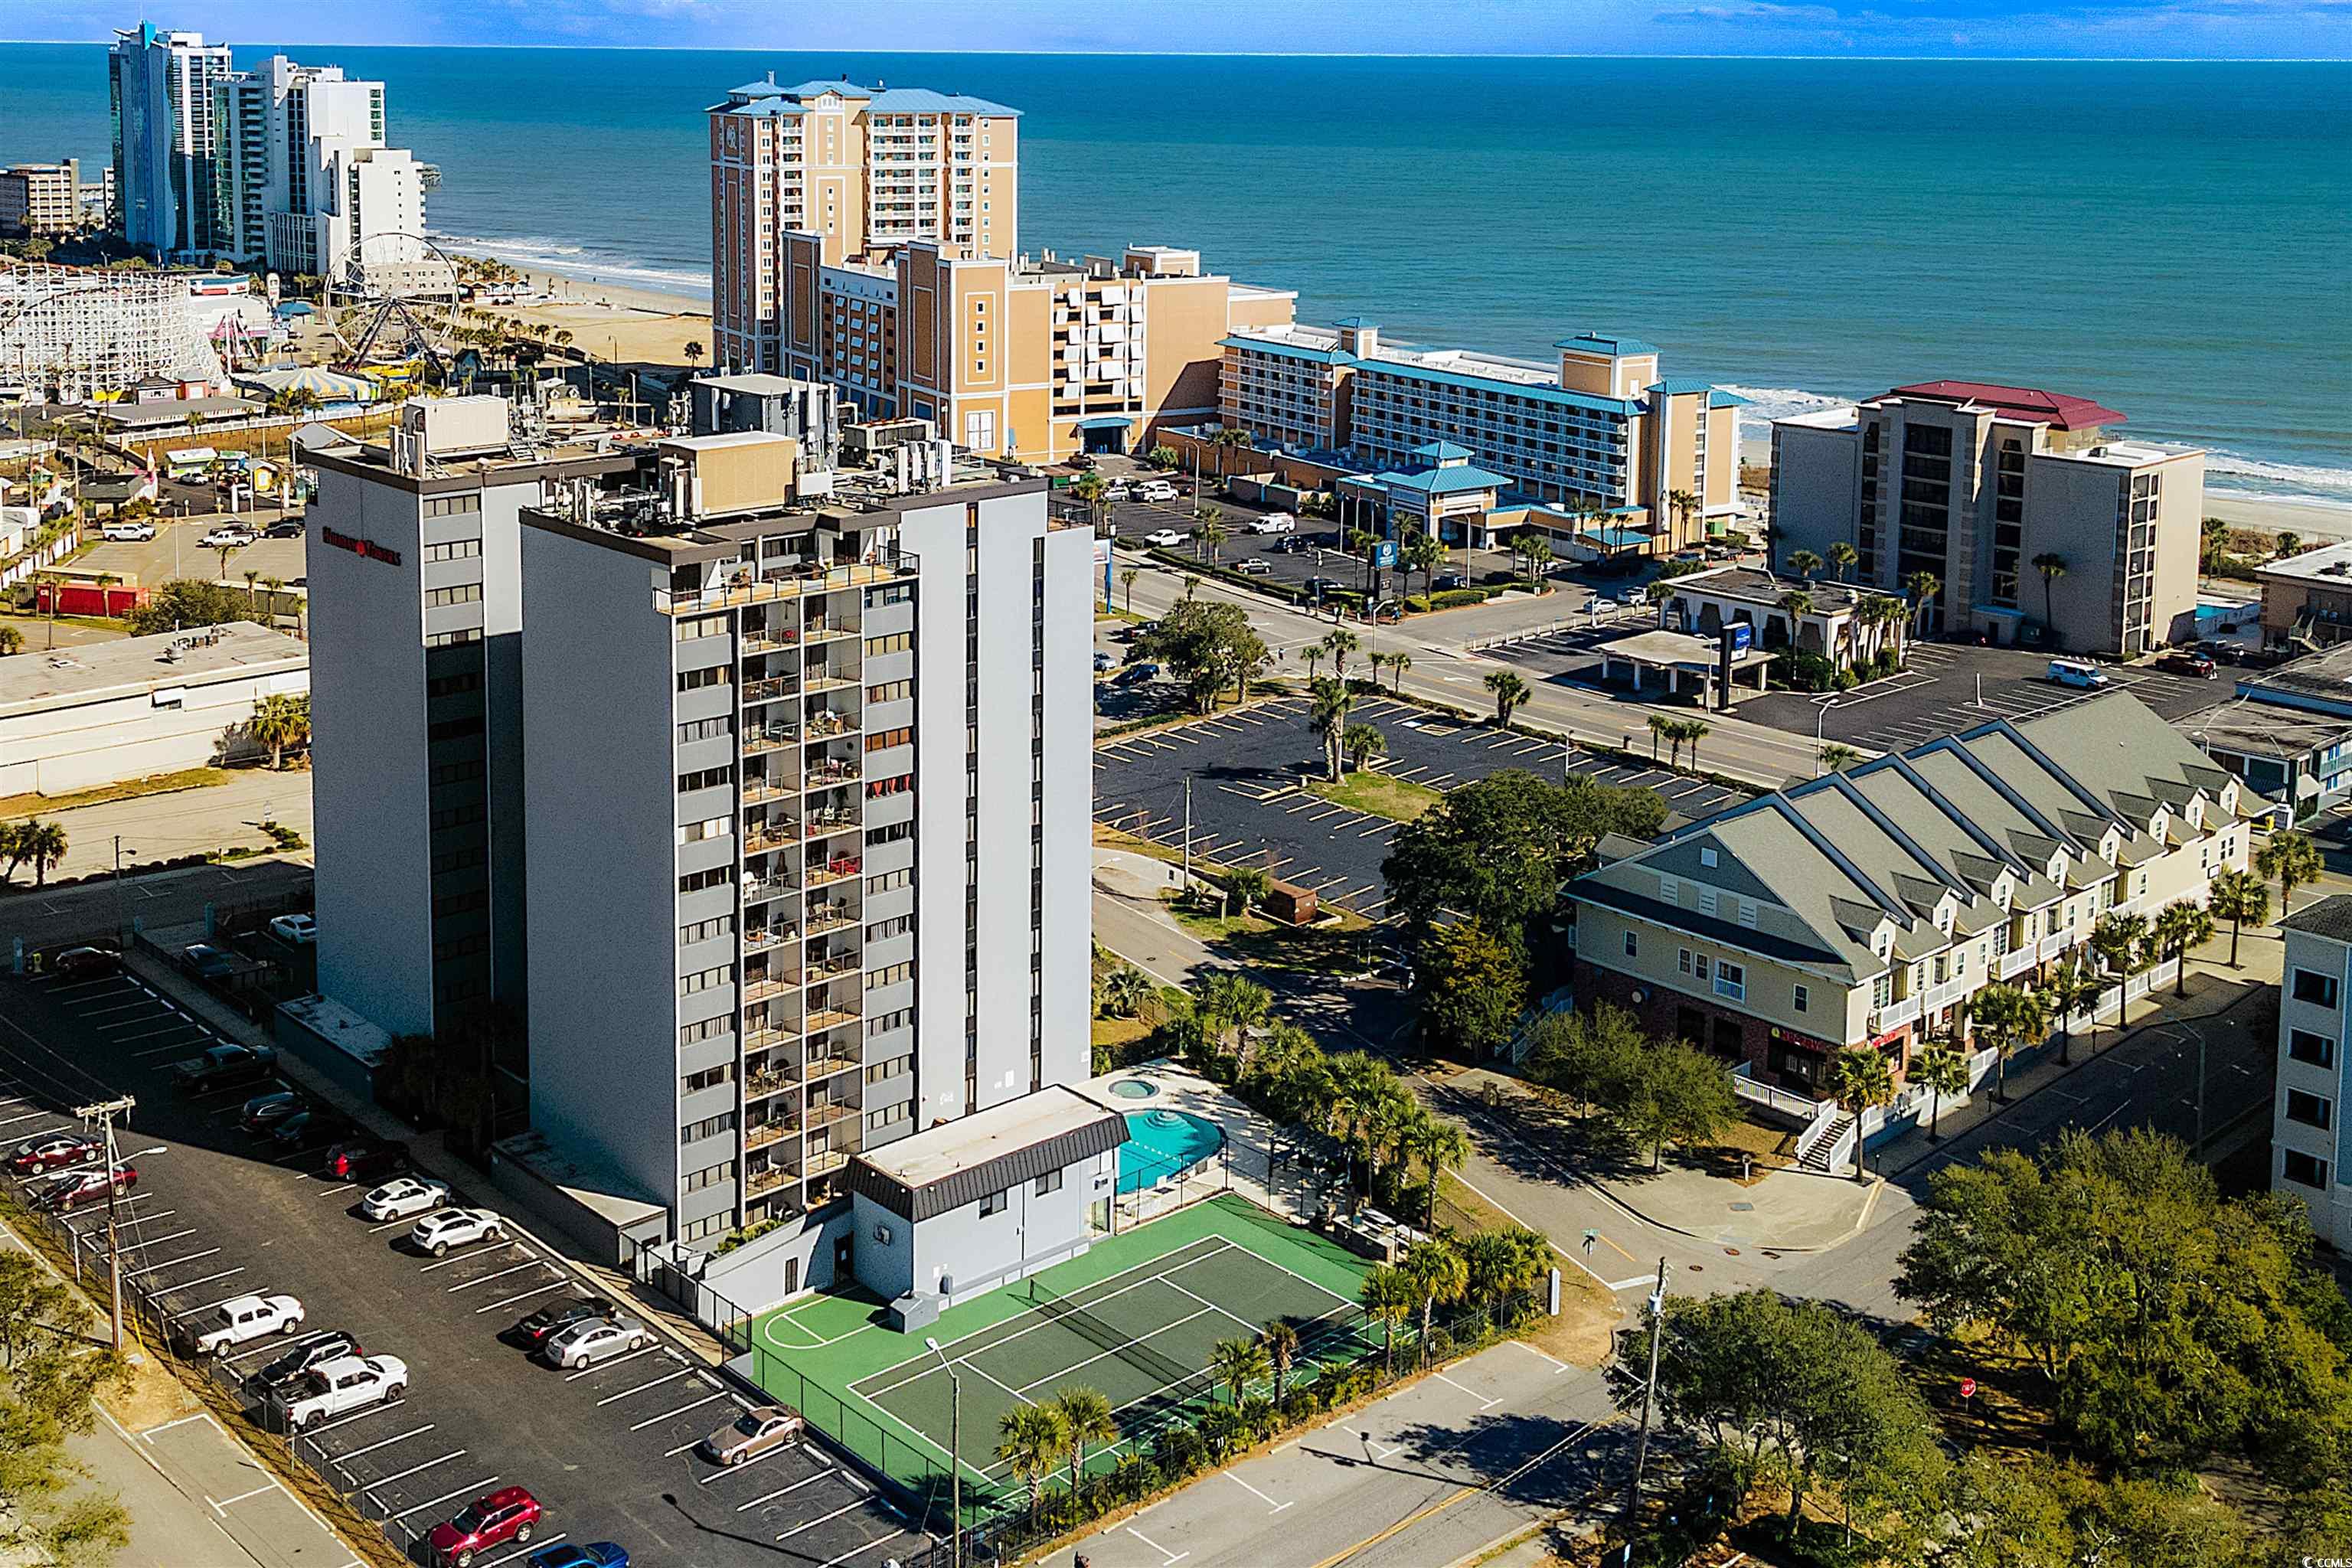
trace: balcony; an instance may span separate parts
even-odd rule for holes
[[[746,1099],[761,1099],[779,1093],[796,1086],[798,1079],[782,1071],[771,1069],[747,1074],[744,1079]]]
[[[861,960],[854,958],[830,958],[810,963],[803,973],[803,984],[815,984],[861,973]]]
[[[1996,971],[1999,977],[2005,981],[2033,967],[2037,961],[2037,944],[2029,943],[1999,957],[1996,963]]]
[[[785,627],[746,628],[740,638],[740,650],[747,655],[782,650],[795,646],[798,641],[798,628]]]
[[[822,710],[808,715],[807,735],[813,742],[849,735],[856,729],[856,715],[829,710]]]
[[[788,779],[759,777],[747,779],[742,789],[741,802],[747,805],[773,801],[796,795],[799,792],[797,784]]]
[[[798,1030],[778,1026],[769,1026],[752,1030],[742,1037],[742,1047],[746,1055],[774,1047],[797,1043],[801,1037]],[[782,1068],[776,1070],[790,1078],[790,1068]]]
[[[2036,947],[2037,958],[2042,961],[2060,956],[2074,944],[2073,931],[2063,931],[2042,939]]]
[[[842,807],[811,812],[802,824],[803,838],[814,839],[857,830],[861,825],[859,813]]]
[[[761,829],[746,831],[743,840],[743,853],[747,856],[758,855],[792,845],[798,841],[796,835],[772,829],[774,825],[764,825]],[[789,821],[782,826],[790,826]]]
[[[742,993],[742,999],[746,1004],[784,994],[789,990],[797,989],[795,977],[779,973],[746,981]]]
[[[911,557],[805,570],[695,591],[655,590],[653,597],[657,614],[691,615],[756,604],[798,599],[832,591],[912,580],[919,575],[919,567]],[[855,632],[843,632],[834,635],[853,636]]]
[[[813,791],[861,782],[863,776],[862,768],[856,763],[835,759],[822,759],[813,763],[806,771],[803,788]]]
[[[744,1190],[747,1196],[756,1195],[775,1190],[786,1184],[789,1178],[787,1173],[781,1168],[770,1166],[751,1172],[747,1175]]]
[[[860,875],[862,865],[861,857],[835,857],[820,866],[813,866],[806,874],[803,884],[811,889],[855,879]],[[845,904],[842,918],[836,922],[820,923],[819,917],[812,916],[807,928],[811,934],[855,922],[847,916]]]
[[[747,928],[743,934],[743,950],[747,955],[769,952],[798,940],[797,928],[790,923],[766,928]]]
[[[798,744],[800,736],[797,727],[790,724],[769,724],[763,726],[747,727],[742,734],[740,751],[746,756],[763,754]]]
[[[856,1114],[858,1110],[855,1105],[833,1101],[812,1101],[800,1120],[803,1126],[809,1129],[818,1128]]]
[[[811,695],[855,686],[859,683],[855,678],[830,675],[810,677],[804,683],[804,690]]]
[[[1869,1033],[1874,1038],[1919,1018],[1922,1004],[1917,996],[1911,996],[1895,1000],[1885,1005],[1872,1010],[1869,1021]]]
[[[857,1023],[861,1016],[858,1012],[830,1005],[820,1005],[811,1009],[805,1019],[805,1031],[812,1035],[829,1029]]]
[[[797,882],[781,878],[746,878],[741,884],[743,901],[747,904],[764,901],[797,893],[800,889]]]
[[[858,1070],[863,1065],[861,1059],[852,1055],[832,1052],[810,1057],[801,1076],[804,1081],[814,1082],[845,1072]]]
[[[804,1173],[811,1178],[826,1174],[845,1165],[850,1155],[847,1152],[837,1150],[824,1150],[811,1153],[804,1163]]]
[[[744,1136],[744,1147],[747,1152],[767,1146],[779,1141],[791,1128],[784,1121],[772,1120],[747,1127]]]
[[[743,689],[743,701],[746,706],[794,697],[800,693],[799,683],[789,678],[770,678],[747,682]]]

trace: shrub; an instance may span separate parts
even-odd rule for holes
[[[1152,1462],[1160,1473],[1163,1483],[1181,1480],[1190,1477],[1207,1461],[1208,1451],[1201,1435],[1192,1426],[1174,1426],[1160,1433],[1154,1444]]]
[[[1202,1415],[1194,1429],[1211,1454],[1221,1458],[1238,1446],[1243,1435],[1244,1423],[1240,1413],[1230,1406],[1216,1405]]]

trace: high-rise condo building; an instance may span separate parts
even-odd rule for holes
[[[951,245],[973,255],[1010,256],[1017,249],[1019,111],[984,100],[916,89],[866,88],[842,79],[782,87],[771,79],[734,89],[708,112],[711,172],[714,360],[721,365],[755,372],[783,369],[779,342],[795,297],[803,313],[814,306],[814,276],[789,272],[783,255],[784,236],[798,232],[819,237],[819,265],[829,266],[919,240]]]
[[[201,33],[161,30],[144,22],[136,30],[119,31],[108,58],[113,160],[122,234],[129,243],[173,258],[209,256],[218,249],[214,94],[232,68],[228,45],[206,45]]]
[[[1939,584],[1926,605],[1925,629],[1980,631],[1997,641],[2136,657],[2194,633],[2204,474],[2204,453],[2110,439],[2105,430],[2126,416],[2079,396],[1986,383],[1937,381],[1897,388],[1858,405],[1775,421],[1772,440],[1772,529],[1777,561],[1801,550],[1823,557],[1839,542],[1856,550],[1855,578],[1889,592],[1903,592],[1923,572]]]
[[[16,237],[75,234],[82,226],[79,194],[79,164],[74,159],[52,164],[21,164],[0,170],[0,237]]]

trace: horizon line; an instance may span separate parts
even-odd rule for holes
[[[1424,51],[1076,49],[1045,47],[1016,49],[894,49],[867,47],[807,46],[763,47],[535,42],[522,43],[391,43],[313,38],[268,40],[273,47],[396,49],[531,50],[593,52],[888,56],[901,58],[1004,58],[1312,59],[1604,60],[1739,61],[1897,63],[2218,64],[2352,64],[2352,55],[2296,57],[1812,53],[1807,54],[1539,51],[1508,53]],[[0,45],[110,47],[111,38],[4,38]]]

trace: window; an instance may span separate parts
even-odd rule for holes
[[[481,495],[478,492],[465,494],[425,498],[422,503],[421,517],[427,520],[478,513],[481,510]]]
[[[1710,961],[1708,955],[1702,953],[1695,955],[1694,963],[1694,973],[1698,980],[1705,982],[1710,977]]]
[[[681,1047],[730,1034],[732,1030],[732,1018],[722,1016],[682,1026],[679,1032],[679,1041]]]
[[[730,1215],[723,1213],[689,1222],[680,1228],[680,1240],[689,1243],[698,1241],[721,1233],[730,1228]]]
[[[683,946],[700,942],[714,940],[730,934],[734,929],[733,916],[724,915],[682,926],[679,931],[679,944]]]
[[[914,1069],[914,1057],[910,1054],[892,1058],[868,1065],[864,1070],[864,1081],[870,1086],[896,1078],[911,1074]]]
[[[1624,955],[1628,957],[1638,957],[1638,942],[1637,933],[1630,929],[1623,933],[1622,943]]]
[[[869,896],[912,886],[912,869],[902,869],[866,879],[866,891]]]
[[[2332,1102],[2325,1097],[2289,1088],[2285,1094],[2284,1113],[2286,1120],[2323,1130],[2330,1128],[2332,1117]]]
[[[726,634],[729,628],[729,617],[724,614],[693,616],[681,616],[676,620],[676,640],[683,642]]]
[[[866,989],[872,990],[906,983],[911,980],[913,966],[910,962],[903,962],[870,971],[866,977]]]
[[[1792,1010],[1797,1013],[1803,1014],[1809,1011],[1809,987],[1802,984],[1797,984],[1793,986],[1792,998]]]
[[[912,1119],[912,1101],[902,1101],[867,1113],[865,1124],[868,1131],[878,1131]]]
[[[733,819],[730,816],[721,816],[679,826],[677,830],[677,842],[681,846],[730,836]]]
[[[867,657],[911,651],[912,633],[902,632],[865,639],[864,651]]]
[[[721,866],[686,875],[679,878],[678,891],[683,894],[730,884],[734,880],[734,867]]]
[[[682,1184],[683,1192],[691,1194],[734,1179],[736,1168],[734,1161],[728,1161],[703,1170],[688,1173]]]
[[[2323,1068],[2333,1068],[2336,1047],[2336,1039],[2300,1029],[2292,1029],[2289,1036],[2288,1055],[2294,1061]]]
[[[677,689],[681,692],[730,683],[732,671],[729,666],[721,665],[701,669],[678,672],[676,680]]]
[[[1745,992],[1744,965],[1728,962],[1718,962],[1712,987],[1716,994],[1733,999],[1744,999]]]
[[[732,1130],[735,1125],[735,1114],[730,1111],[683,1126],[680,1130],[680,1142],[683,1145],[722,1134]]]
[[[900,679],[867,686],[866,694],[867,702],[881,702],[911,699],[913,695],[911,680]]]
[[[688,1094],[719,1087],[733,1079],[732,1063],[727,1063],[701,1071],[687,1075],[681,1079],[682,1092]]]
[[[1064,1172],[1057,1170],[1045,1173],[1035,1178],[1033,1190],[1034,1195],[1042,1196],[1061,1190],[1064,1181]]]
[[[900,1008],[871,1016],[867,1018],[866,1032],[869,1038],[913,1026],[914,1012],[912,1008]]]
[[[679,981],[679,995],[686,996],[731,984],[733,979],[733,966],[730,964],[682,974]]]
[[[2298,968],[2293,973],[2293,994],[2295,1001],[2332,1009],[2338,1005],[2338,980],[2336,976]]]
[[[980,1210],[981,1217],[988,1217],[1003,1213],[1009,1205],[1010,1189],[984,1197],[982,1201]]]
[[[426,545],[423,552],[423,559],[428,563],[480,557],[482,542],[477,538]]]
[[[730,715],[684,723],[677,727],[678,742],[684,743],[706,740],[723,738],[733,733],[733,719]]]
[[[871,732],[866,737],[865,745],[866,751],[873,752],[893,747],[912,744],[915,733],[911,727],[900,727]]]
[[[2282,1174],[2285,1179],[2315,1189],[2325,1190],[2328,1181],[2328,1166],[2326,1161],[2301,1151],[2286,1150],[2283,1152]]]
[[[1693,955],[1691,950],[1685,948],[1678,949],[1678,968],[1680,973],[1689,975],[1693,971]]]
[[[677,775],[677,792],[682,794],[698,790],[723,786],[732,782],[733,771],[731,765],[722,765]]]

